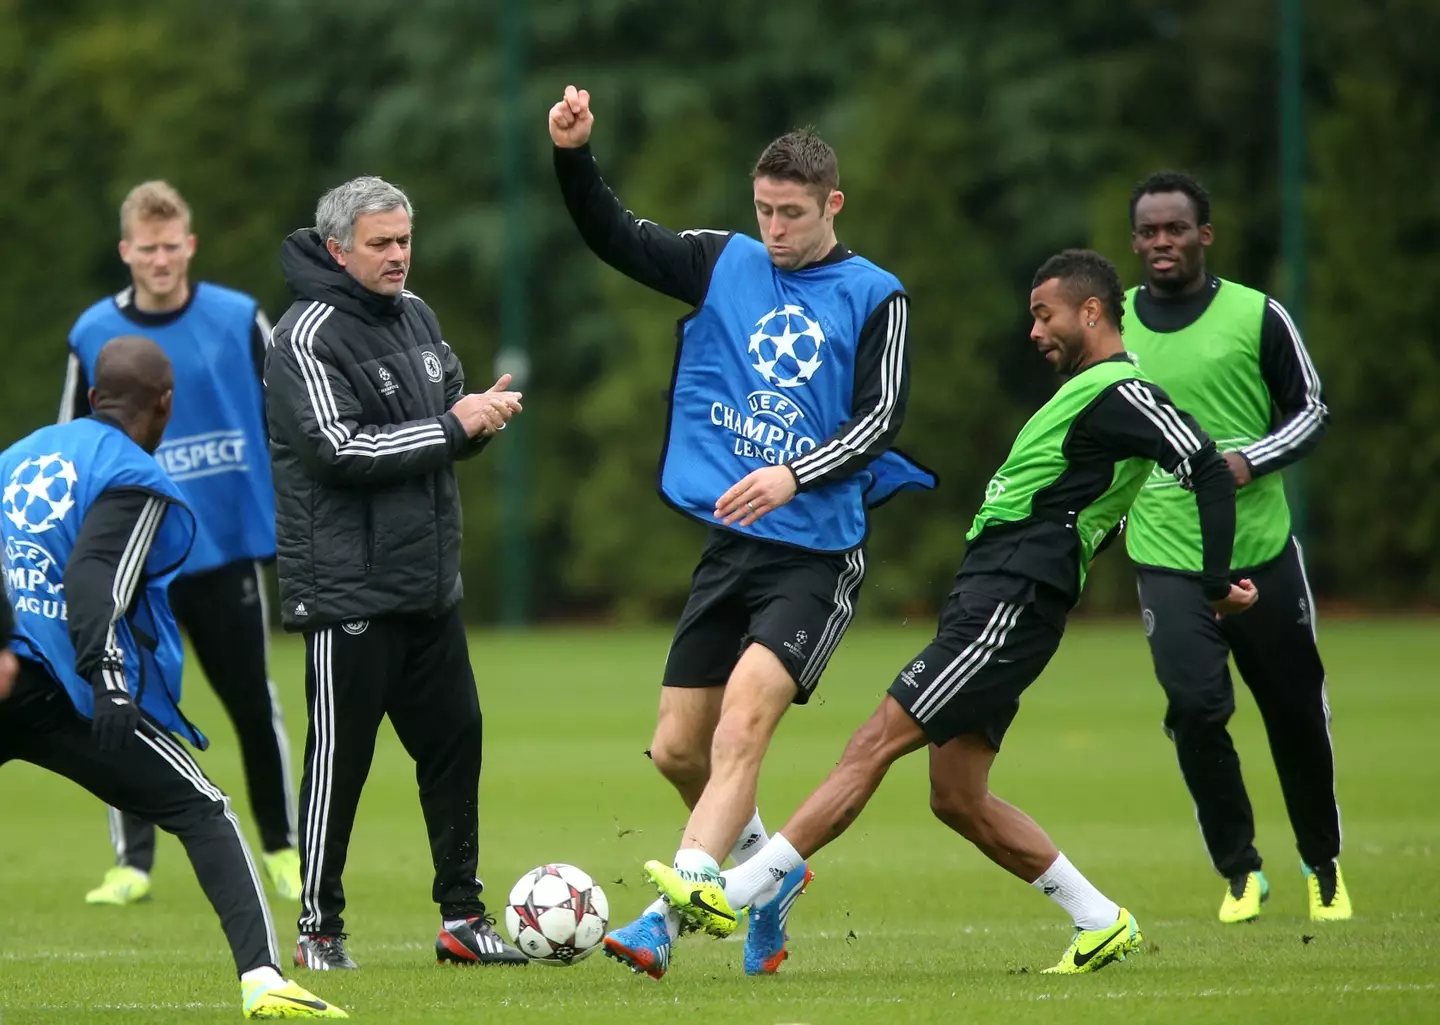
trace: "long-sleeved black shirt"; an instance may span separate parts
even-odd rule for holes
[[[167,500],[143,488],[119,487],[107,489],[90,505],[64,569],[67,624],[76,655],[75,670],[99,690],[125,690],[124,654],[116,639],[116,625],[129,614],[137,595],[142,593],[149,553],[169,504]]]
[[[1309,454],[1317,446],[1329,427],[1330,413],[1324,401],[1320,379],[1292,317],[1276,299],[1267,297],[1260,338],[1260,371],[1274,406],[1270,433],[1240,450],[1255,478],[1282,469]],[[1193,294],[1171,297],[1155,296],[1142,284],[1135,293],[1135,312],[1146,328],[1161,333],[1178,331],[1190,326],[1204,314],[1222,286],[1222,279],[1209,275],[1206,287]]]
[[[960,574],[1004,572],[1049,585],[1073,602],[1078,600],[1081,545],[1073,524],[1079,512],[1105,492],[1114,480],[1115,463],[1134,458],[1150,459],[1177,477],[1182,487],[1195,493],[1203,544],[1202,588],[1209,599],[1227,595],[1235,526],[1234,479],[1214,444],[1192,416],[1176,408],[1163,390],[1151,382],[1131,378],[1108,387],[1075,417],[1062,448],[1070,466],[1051,484],[1034,494],[1031,517],[1018,523],[987,526],[968,551]],[[1105,547],[1119,530],[1119,525],[1100,547]],[[1113,360],[1128,359],[1123,353]]]
[[[77,357],[72,352],[68,359],[57,422],[63,423],[89,415],[91,411],[88,398],[90,384]],[[128,287],[115,296],[114,301],[124,317],[136,326],[138,333],[144,333],[145,329],[166,326],[183,317],[189,310],[199,289],[192,286],[186,303],[175,310],[157,313],[138,310],[133,301],[133,287]],[[261,310],[257,307],[251,336],[252,357],[258,378],[263,381],[266,348],[269,343],[271,325]]]
[[[603,261],[638,282],[696,308],[703,303],[715,265],[734,231],[695,228],[677,233],[629,212],[603,180],[588,145],[576,148],[555,147],[554,164],[565,204],[584,241]],[[909,388],[907,340],[909,298],[897,290],[868,315],[857,342],[850,418],[814,449],[788,463],[801,491],[855,475],[891,446],[903,423]],[[820,264],[849,260],[853,253],[838,243]]]

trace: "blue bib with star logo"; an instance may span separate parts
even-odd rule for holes
[[[852,417],[856,349],[864,323],[872,312],[903,286],[896,277],[859,256],[789,272],[775,266],[762,243],[740,234],[732,236],[714,267],[704,303],[681,323],[658,486],[663,499],[679,511],[711,526],[716,499],[744,476],[762,466],[786,464],[819,446]],[[749,536],[824,552],[848,551],[864,542],[868,510],[904,487],[934,487],[934,477],[895,451],[888,451],[852,477],[808,490],[749,526],[729,528]]]
[[[155,459],[119,429],[91,417],[44,427],[0,453],[0,534],[3,538],[5,580],[16,623],[11,647],[17,655],[42,664],[63,687],[79,714],[93,716],[93,689],[75,670],[76,653],[69,633],[64,574],[90,505],[108,488],[134,488],[152,493],[166,502],[145,565],[127,566],[122,556],[117,579],[138,575],[129,609],[118,611],[107,646],[118,650],[128,690],[143,710],[167,728],[203,749],[208,742],[179,712],[184,650],[166,592],[194,542],[196,525],[176,486]]]

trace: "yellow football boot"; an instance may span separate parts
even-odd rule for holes
[[[121,906],[150,900],[151,884],[148,874],[132,867],[122,866],[114,866],[107,871],[101,885],[86,894],[85,900],[87,904]]]
[[[660,861],[653,860],[646,863],[645,871],[661,896],[684,918],[705,932],[718,938],[726,938],[734,932],[737,926],[737,918],[725,895],[722,877],[708,873],[682,872]]]
[[[1230,881],[1218,915],[1220,922],[1230,924],[1251,921],[1259,917],[1262,904],[1268,900],[1270,889],[1263,872],[1258,870],[1233,877]]]
[[[288,1019],[311,1018],[345,1019],[349,1017],[345,1011],[324,1001],[293,982],[284,979],[283,985],[273,986],[260,981],[242,982],[242,1004],[244,1017],[250,1019]]]
[[[299,852],[294,848],[288,848],[264,854],[262,858],[264,871],[276,896],[288,901],[299,901],[301,896],[300,859]]]
[[[1072,942],[1056,965],[1043,970],[1044,974],[1068,974],[1093,972],[1113,962],[1125,960],[1127,954],[1136,950],[1144,939],[1135,918],[1122,907],[1116,923],[1097,930],[1076,930]]]
[[[1329,866],[1314,869],[1303,865],[1309,896],[1310,919],[1314,921],[1338,921],[1349,920],[1354,913],[1338,862],[1331,862]]]

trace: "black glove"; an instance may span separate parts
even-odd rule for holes
[[[113,752],[123,750],[132,738],[142,719],[141,712],[127,692],[116,690],[96,693],[92,729],[92,737],[98,749],[104,752]]]

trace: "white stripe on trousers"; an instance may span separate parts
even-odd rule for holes
[[[826,667],[829,659],[840,642],[854,614],[854,593],[864,578],[866,565],[863,550],[858,548],[845,555],[846,565],[839,575],[833,600],[835,606],[810,658],[806,663],[797,682],[801,689],[807,691],[813,688]]]
[[[333,627],[328,627],[314,634],[312,661],[315,683],[315,698],[311,710],[311,728],[314,732],[314,749],[309,767],[310,785],[310,803],[304,829],[305,874],[302,883],[302,914],[300,920],[300,932],[318,930],[322,922],[322,911],[319,906],[321,878],[332,786],[334,751],[334,719],[332,657]]]
[[[981,634],[935,678],[912,706],[911,713],[919,722],[926,722],[986,664],[994,653],[1001,647],[1023,610],[1022,605],[999,602]]]
[[[117,866],[128,867],[128,846],[125,832],[123,814],[120,810],[112,806],[107,806],[107,814],[110,836],[115,853]]]
[[[1327,738],[1331,752],[1332,770],[1331,791],[1336,810],[1337,841],[1343,848],[1343,836],[1342,819],[1338,802],[1337,779],[1333,738],[1331,727],[1332,714],[1328,698],[1328,678],[1322,677],[1321,690],[1321,699]],[[1306,571],[1303,550],[1298,538],[1292,535],[1291,539],[1295,547],[1297,563],[1307,600],[1312,638],[1316,640],[1318,649],[1318,618],[1313,594]]]
[[[273,965],[278,968],[280,964],[280,954],[273,921],[258,871],[251,852],[227,796],[207,778],[183,747],[162,730],[147,725],[135,730],[134,734],[142,740],[204,796],[220,804],[225,818],[232,828],[242,853],[255,893],[265,927],[267,948]]]

